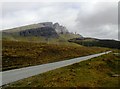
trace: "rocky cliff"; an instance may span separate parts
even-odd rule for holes
[[[26,36],[24,37],[29,36],[35,36],[39,37],[40,36],[48,38],[54,37],[52,38],[56,37],[57,39],[58,35],[55,30],[56,29],[54,29],[50,27],[42,27],[40,28],[35,28],[21,31],[20,30],[20,34],[19,32],[20,36]]]
[[[16,39],[18,37],[33,37],[31,36],[35,37],[39,37],[50,38],[58,38],[62,37],[62,39],[69,39],[74,38],[78,37],[76,38],[82,37],[81,35],[70,33],[65,26],[63,26],[58,23],[46,22],[42,22],[44,23],[39,23],[25,26],[17,27],[12,29],[4,30],[3,30],[2,34],[3,32],[3,38],[6,37],[14,37]]]

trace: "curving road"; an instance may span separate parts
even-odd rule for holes
[[[112,51],[109,51],[105,52],[97,54],[87,56],[76,58],[71,59],[63,61],[56,62],[52,63],[45,64],[34,66],[27,67],[23,68],[10,70],[6,71],[0,72],[0,77],[2,74],[2,78],[1,76],[0,78],[2,81],[2,83],[0,83],[0,86],[13,82],[26,78],[28,78],[28,77],[43,73],[51,70],[55,70],[54,69],[66,66],[71,65],[78,62],[92,58],[106,54],[111,52]]]

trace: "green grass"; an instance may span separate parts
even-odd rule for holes
[[[10,32],[11,33],[12,32],[16,32],[27,29],[36,28],[40,27],[40,24],[30,24],[32,25],[28,25],[19,27],[8,29],[5,30],[5,32]]]
[[[81,36],[78,34],[74,34],[68,33],[70,34],[60,34],[60,38],[62,38],[66,40],[72,39],[75,38],[79,38]]]
[[[81,36],[80,35],[74,34],[58,34],[61,35],[57,38],[47,38],[40,36],[39,37],[33,36],[29,36],[25,37],[23,36],[19,36],[19,34],[17,33],[14,33],[10,34],[3,34],[2,39],[2,40],[11,41],[18,41],[31,42],[43,43],[47,43],[60,44],[64,44],[62,43],[66,44],[67,43],[68,45],[68,40],[73,38],[77,38]]]
[[[88,61],[83,61],[79,63],[73,64],[73,65],[61,68],[51,71],[38,75],[15,82],[8,85],[7,87],[78,87],[76,88],[83,87],[115,87],[120,87],[120,85],[118,84],[120,80],[120,77],[112,77],[113,74],[119,74],[120,76],[120,60],[119,56],[115,55],[111,53],[106,55],[105,55],[91,59],[87,60]],[[119,88],[115,88],[117,89]]]
[[[12,69],[19,68],[27,66],[37,65],[42,64],[54,62],[58,61],[65,60],[72,58],[88,55],[97,53],[102,52],[107,50],[109,50],[105,48],[89,47],[79,46],[79,45],[68,43],[59,44],[55,44],[49,43],[50,44],[44,43],[36,43],[28,42],[12,41],[3,41],[2,44],[2,67],[3,65],[2,70],[5,71],[3,70],[8,70]]]

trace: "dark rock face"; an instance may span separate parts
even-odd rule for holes
[[[36,37],[42,36],[47,38],[51,38],[58,37],[58,35],[55,30],[56,29],[54,29],[50,27],[43,27],[39,28],[29,29],[28,30],[20,31],[20,36],[38,36]]]
[[[45,27],[49,27],[54,28],[58,35],[59,34],[65,34],[69,33],[66,27],[61,25],[58,23],[46,22],[42,23],[38,23],[44,26]]]
[[[59,36],[59,34],[64,34],[69,33],[66,28],[67,27],[65,27],[61,25],[59,25],[59,23],[52,24],[54,23],[50,22],[46,22],[42,23],[38,23],[44,27],[42,27],[27,29],[23,30],[19,32],[19,35],[22,36],[26,37],[29,36],[38,36],[36,37],[42,36],[48,38],[53,37],[51,38],[55,37],[55,38]]]

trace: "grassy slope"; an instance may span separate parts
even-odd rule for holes
[[[63,60],[64,60],[77,57],[83,56],[91,54],[93,54],[101,52],[108,50],[109,49],[103,48],[92,47],[90,48],[91,47],[86,47],[80,46],[75,44],[67,43],[64,44],[64,42],[60,44],[55,44],[39,43],[24,42],[12,41],[3,41],[2,44],[3,45],[2,50],[2,58],[3,70],[7,70],[11,69],[24,67],[27,66],[42,64],[47,63]]]
[[[66,40],[72,39],[75,38],[79,38],[81,36],[78,34],[74,34],[71,33],[67,34],[60,34],[60,37]]]
[[[10,84],[8,87],[120,87],[119,83],[120,77],[112,77],[113,74],[120,74],[120,61],[119,56],[115,55],[111,53],[110,54],[104,55],[96,58],[90,59],[86,61],[83,61],[79,63],[73,64],[73,65],[61,68],[51,71],[35,76],[21,80],[17,82]],[[119,88],[115,88],[117,89]]]
[[[11,32],[9,33],[13,32],[16,32],[27,29],[35,28],[42,27],[42,25],[38,24],[30,24],[32,25],[28,25],[19,27],[8,29],[4,30],[4,32]]]
[[[39,37],[33,36],[29,36],[23,37],[25,36],[19,36],[18,33],[14,33],[10,34],[4,34],[2,35],[2,39],[8,41],[21,41],[30,42],[28,41],[33,42],[45,42],[43,43],[47,42],[51,43],[55,43],[68,42],[69,39],[75,38],[79,38],[80,36],[81,35],[75,34],[70,34],[72,33],[66,34],[59,34],[59,37],[57,38],[49,38],[45,39],[47,38],[40,36]]]

